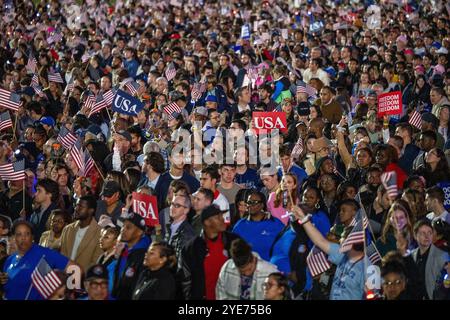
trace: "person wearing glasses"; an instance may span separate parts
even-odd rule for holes
[[[407,294],[406,286],[407,282],[406,273],[404,265],[398,261],[393,260],[387,263],[383,266],[381,271],[383,295],[385,300],[404,300],[408,299]]]
[[[253,250],[260,255],[261,258],[267,261],[270,261],[270,249],[276,237],[284,227],[283,222],[271,215],[267,210],[267,205],[265,196],[260,192],[256,190],[251,190],[247,196],[246,204],[247,210],[249,214],[248,217],[240,219],[233,228],[233,232],[239,235],[251,245]]]
[[[262,289],[264,293],[264,300],[291,300],[291,293],[290,289],[288,285],[288,278],[284,274],[279,272],[274,272],[276,273],[272,273],[267,277],[262,285]]]
[[[185,195],[174,195],[173,199],[170,205],[170,217],[172,222],[167,225],[167,229],[165,235],[165,241],[175,249],[176,255],[178,257],[180,256],[183,246],[190,240],[195,237],[195,232],[192,226],[188,221],[187,216],[191,208],[191,201],[189,196]]]
[[[111,300],[108,293],[108,286],[109,282],[108,277],[108,272],[105,266],[100,264],[92,265],[88,270],[86,274],[86,279],[84,283],[85,289],[87,292],[87,297],[80,299],[81,300]]]

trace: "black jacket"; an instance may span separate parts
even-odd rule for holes
[[[207,252],[206,242],[203,234],[194,238],[183,248],[182,253],[179,259],[178,268],[178,273],[177,277],[181,283],[183,297],[187,300],[204,300],[206,295],[205,286],[204,262]],[[229,257],[231,256],[230,252],[231,242],[236,239],[241,238],[237,235],[226,231],[222,235],[222,241]]]
[[[143,262],[147,250],[151,240],[145,236],[125,255],[125,249],[122,251],[121,256],[118,260],[114,270],[114,281],[112,293],[113,297],[119,300],[129,300],[131,299],[139,277],[144,269]],[[124,260],[124,269],[119,268],[123,262]]]
[[[184,246],[188,242],[196,236],[195,232],[188,220],[184,220],[171,239],[171,233],[170,224],[167,225],[167,230],[165,234],[165,239],[174,249],[176,253],[177,259],[181,255],[181,251]]]
[[[140,275],[133,293],[132,300],[174,300],[176,295],[176,286],[175,277],[168,267],[164,267],[156,271],[152,271],[146,268]]]

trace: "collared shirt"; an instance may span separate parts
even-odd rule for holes
[[[172,240],[172,238],[177,231],[180,226],[184,221],[184,220],[176,223],[175,222],[170,225],[171,235],[170,233],[170,238],[169,242],[173,241]]]
[[[431,212],[425,216],[428,217],[426,218],[432,221],[439,220],[439,219],[448,223],[450,223],[450,214],[446,209],[442,214],[438,215],[435,214],[437,213]]]
[[[153,180],[148,180],[147,186],[153,189],[154,190],[159,179],[160,175],[159,175]]]

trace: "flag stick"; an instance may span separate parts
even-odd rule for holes
[[[17,110],[14,124],[13,132],[14,136],[14,140],[18,141],[17,137],[16,136],[16,130],[18,119],[18,112]]]
[[[23,180],[23,210],[25,214],[25,180]]]

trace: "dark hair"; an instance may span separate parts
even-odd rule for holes
[[[212,203],[214,199],[214,195],[212,191],[209,189],[207,189],[202,187],[198,189],[197,192],[202,193],[205,197],[207,199]]]
[[[151,246],[156,247],[156,245],[159,249],[160,258],[161,257],[166,257],[167,259],[164,265],[164,267],[174,268],[175,267],[177,263],[177,259],[175,251],[173,247],[166,242],[162,241],[156,241],[151,244]]]
[[[91,195],[86,195],[79,198],[80,202],[81,200],[86,201],[89,209],[93,209],[95,214],[95,212],[97,208],[97,200],[95,196]]]
[[[355,210],[356,211],[360,209],[360,206],[356,200],[352,199],[347,199],[340,201],[338,204],[338,210],[340,210],[341,206],[345,205],[352,206]]]
[[[237,240],[232,241],[230,251],[231,257],[237,268],[241,268],[245,266],[249,263],[250,263],[254,255],[253,255],[251,246],[244,240],[240,238],[236,239]]]
[[[414,224],[414,226],[413,230],[414,234],[417,234],[418,231],[421,227],[426,226],[427,226],[433,230],[431,221],[425,218],[418,221]]]
[[[399,274],[404,280],[406,277],[406,270],[404,264],[399,261],[395,260],[392,260],[383,265],[381,269],[381,275],[383,278],[387,275],[391,273],[394,273]]]
[[[207,174],[212,178],[210,179],[214,179],[218,181],[220,178],[219,172],[218,171],[217,166],[213,165],[209,165],[201,170],[202,175],[203,174]]]
[[[137,188],[139,184],[141,177],[141,173],[138,169],[132,168],[127,168],[125,171],[128,175],[130,187],[130,191],[135,191]]]
[[[423,137],[427,137],[435,141],[436,143],[437,141],[437,135],[434,131],[429,130],[421,132],[421,134]]]
[[[266,196],[261,192],[255,189],[250,189],[250,190],[246,195],[246,199],[245,197],[244,201],[247,201],[250,196],[254,195],[258,195],[262,202],[264,207],[263,210],[266,211],[267,211],[267,205]]]
[[[21,225],[26,225],[29,229],[32,236],[34,236],[34,226],[32,223],[25,220],[17,219],[19,220],[15,220],[14,222],[11,230],[12,234],[15,234],[17,227]]]
[[[115,226],[108,225],[103,228],[102,229],[106,231],[108,233],[110,233],[114,235],[116,239],[118,237],[120,233],[120,229],[116,226]]]
[[[144,161],[152,167],[154,171],[160,174],[164,172],[165,170],[165,161],[163,157],[160,153],[152,151],[152,152],[146,154],[144,158]]]
[[[51,216],[53,216],[53,217],[58,215],[63,217],[64,221],[66,225],[71,223],[72,221],[72,217],[69,213],[64,210],[60,209],[55,209],[51,211]]]
[[[245,132],[247,129],[246,123],[242,120],[240,119],[234,119],[231,121],[231,125],[233,123],[237,123],[241,129]]]
[[[56,202],[60,196],[59,187],[58,183],[48,178],[43,178],[45,179],[42,179],[37,182],[37,186],[39,186],[43,188],[46,192],[51,194],[51,202]]]
[[[437,186],[433,186],[427,189],[426,190],[426,194],[428,194],[428,197],[437,199],[441,204],[443,204],[445,200],[445,195],[443,190]]]
[[[289,285],[289,281],[286,275],[280,272],[274,272],[270,274],[269,273],[268,278],[273,278],[276,282],[278,287],[282,287],[284,288],[283,295],[283,300],[291,300],[291,293]]]

